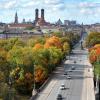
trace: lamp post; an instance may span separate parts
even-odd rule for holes
[[[8,83],[9,87],[9,89],[8,89],[6,94],[4,98],[6,99],[7,97],[7,100],[14,100],[16,93],[15,89],[12,87],[13,83],[13,81],[12,77],[9,77]]]
[[[34,81],[34,85],[33,89],[35,90],[35,64],[33,70]]]
[[[70,61],[70,52],[68,53],[69,59]]]
[[[33,76],[34,80],[33,87],[32,95],[33,97],[36,93],[36,89],[35,86],[36,88],[35,83],[35,67],[34,69],[35,65],[33,64],[34,65],[33,70]]]

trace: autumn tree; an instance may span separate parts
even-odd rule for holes
[[[98,32],[91,32],[88,36],[86,40],[86,47],[91,47],[95,45],[95,44],[99,44],[100,42],[100,33]]]
[[[70,50],[70,46],[68,42],[65,42],[63,45],[63,51],[65,55],[70,53],[71,49]]]
[[[35,67],[35,82],[38,83],[43,83],[47,77],[48,75],[48,70],[46,68],[39,65]]]
[[[7,56],[7,51],[4,49],[0,48],[0,79],[3,79],[5,82],[9,74],[10,66],[9,68],[9,63],[8,63],[6,58]]]
[[[61,42],[59,38],[55,36],[53,36],[47,39],[45,44],[44,47],[44,48],[48,48],[53,46],[58,48],[62,48],[62,46]]]
[[[39,49],[43,48],[43,45],[39,43],[38,43],[34,45],[33,49]]]

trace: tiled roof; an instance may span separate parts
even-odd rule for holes
[[[24,27],[22,28],[27,27],[32,27],[34,25],[30,24],[9,24],[9,27]]]

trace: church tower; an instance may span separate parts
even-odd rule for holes
[[[13,23],[18,24],[18,16],[16,11],[15,16],[15,22]]]
[[[35,22],[39,21],[38,20],[38,15],[39,17],[38,11],[40,10],[36,9],[35,12]]]
[[[44,9],[41,9],[41,18],[44,22]]]

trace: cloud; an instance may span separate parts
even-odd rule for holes
[[[14,7],[14,6],[16,3],[16,1],[10,1],[4,4],[4,8],[8,9]]]
[[[75,19],[81,20],[81,16],[82,18],[86,18],[87,15],[88,17],[93,19],[94,15],[95,16],[99,18],[100,18],[100,1],[98,0],[0,0],[0,13],[3,15],[1,16],[5,16],[6,13],[6,17],[8,14],[10,21],[11,19],[13,20],[14,18],[15,17],[11,18],[11,16],[9,16],[9,12],[12,14],[10,15],[14,15],[16,11],[18,11],[18,15],[20,19],[25,18],[29,19],[28,18],[28,17],[34,19],[34,18],[33,14],[35,13],[34,9],[38,8],[39,9],[44,8],[46,13],[45,14],[45,18],[53,20],[55,19],[56,21],[58,17],[59,19],[60,17],[64,19],[64,18],[67,19],[72,19],[77,18]],[[5,18],[1,17],[0,18],[4,18],[3,19]],[[53,19],[52,17],[53,15]]]
[[[61,1],[63,0],[44,0],[44,3],[50,5],[55,5],[63,2]]]
[[[94,14],[94,10],[88,9],[86,9],[82,8],[81,10],[80,8],[80,14],[83,14],[87,16],[87,15],[91,15]]]
[[[16,0],[12,0],[8,1],[10,0],[4,0],[6,1],[2,1],[0,4],[0,9],[9,9],[14,8],[17,2]]]
[[[40,2],[38,1],[29,1],[31,2],[27,2],[20,6],[24,7],[28,8],[26,7],[30,7],[34,6],[39,5]]]
[[[90,2],[92,3],[87,2],[83,2],[81,3],[76,7],[80,8],[80,14],[82,14],[88,16],[95,17],[93,16],[97,17],[100,17],[100,3],[96,3]]]
[[[84,8],[96,8],[100,7],[100,3],[96,3],[90,2],[92,3],[88,2],[83,2],[81,3],[77,6]]]

